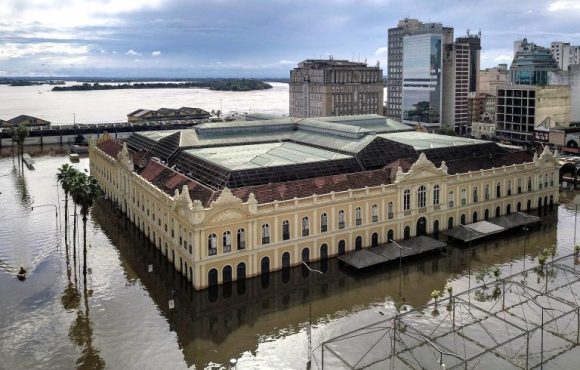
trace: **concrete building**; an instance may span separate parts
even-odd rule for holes
[[[552,55],[550,49],[539,46],[524,39],[515,48],[515,53],[513,61],[510,67],[510,80],[513,85],[538,85],[542,86],[548,84],[548,73],[559,70],[558,64]]]
[[[106,195],[196,289],[243,279],[342,254],[399,239],[407,239],[417,235],[432,234],[464,224],[556,203],[558,199],[558,161],[547,149],[540,156],[524,151],[511,151],[494,143],[411,131],[401,123],[373,116],[368,118],[284,119],[203,124],[187,130],[134,133],[125,143],[106,138],[90,145],[91,174],[96,177]]]
[[[487,94],[495,96],[497,95],[497,87],[505,85],[509,83],[509,72],[507,64],[499,64],[497,67],[489,68],[479,71],[479,85],[478,92],[483,94]]]
[[[496,135],[499,139],[522,145],[533,145],[535,128],[547,120],[560,123],[570,121],[571,101],[570,87],[566,86],[545,86],[523,85],[508,85],[498,88],[496,120],[497,124]]]
[[[558,64],[560,69],[565,71],[569,69],[567,68],[572,65],[576,65],[580,64],[580,46],[569,45],[570,43],[558,42],[552,42],[550,49],[554,58]]]
[[[408,36],[417,36],[406,41],[407,49],[412,55],[407,57],[408,61],[412,60],[415,63],[421,63],[423,71],[418,71],[421,80],[428,85],[433,95],[429,100],[441,106],[441,97],[435,96],[442,93],[437,86],[437,79],[441,77],[442,62],[440,58],[433,60],[433,72],[429,71],[432,53],[437,53],[435,50],[421,53],[421,48],[425,47],[425,40],[440,40],[440,45],[434,45],[429,49],[437,49],[439,54],[442,55],[443,45],[453,43],[453,28],[445,27],[440,23],[424,23],[416,19],[405,18],[399,21],[397,27],[388,29],[388,66],[386,115],[390,118],[401,120],[403,115],[404,44],[404,38]],[[409,94],[415,93],[415,89],[411,81],[407,81]],[[414,66],[408,66],[408,76],[416,73],[410,70]],[[437,113],[430,116],[438,117]],[[419,35],[433,35],[422,37]]]
[[[291,117],[297,117],[301,118],[351,115],[364,114],[383,114],[383,102],[384,96],[383,73],[378,64],[372,68],[365,63],[352,62],[345,60],[335,60],[331,58],[326,60],[305,60],[290,72],[289,112]]]
[[[571,103],[570,121],[575,122],[580,122],[580,64],[577,64],[571,65],[564,71],[551,72],[548,75],[548,85],[564,85],[570,87],[571,96],[570,96],[572,104]]]
[[[162,108],[157,110],[139,109],[127,115],[128,122],[134,122],[172,120],[206,120],[212,117],[210,113],[200,108],[182,107],[178,109]]]
[[[478,94],[470,94],[468,101],[468,123],[484,121],[489,122],[495,122],[496,110],[496,97],[489,94],[480,93]]]
[[[442,122],[448,124],[453,127],[456,133],[460,135],[465,135],[469,133],[469,125],[470,121],[469,112],[469,99],[470,94],[475,94],[478,90],[478,85],[480,64],[481,34],[474,35],[469,33],[464,37],[460,37],[456,39],[454,43],[445,45],[445,51],[443,61],[443,95]]]

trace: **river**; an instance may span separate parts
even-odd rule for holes
[[[128,114],[138,109],[180,108],[184,106],[201,108],[208,111],[220,109],[224,112],[255,112],[279,114],[288,114],[289,108],[288,84],[284,83],[270,82],[272,89],[244,92],[213,91],[206,89],[156,89],[69,91],[53,92],[51,85],[27,86],[16,86],[0,85],[0,119],[7,120],[22,114],[32,115],[56,123],[70,123],[74,121],[83,123],[126,121]],[[66,82],[68,86],[78,82]]]
[[[443,290],[448,283],[458,292],[475,283],[474,274],[481,269],[498,266],[504,277],[534,263],[533,259],[542,248],[554,246],[559,256],[572,252],[574,209],[563,205],[545,215],[541,226],[532,228],[527,236],[520,230],[474,246],[469,259],[469,250],[451,247],[445,255],[437,254],[404,261],[401,277],[396,263],[384,265],[363,273],[358,273],[339,265],[334,258],[321,268],[325,275],[313,275],[311,295],[307,275],[299,268],[292,269],[289,275],[271,274],[266,288],[259,278],[213,291],[195,292],[152,246],[105,201],[97,202],[88,219],[88,258],[91,271],[86,292],[80,282],[79,242],[75,259],[72,246],[64,243],[63,194],[56,185],[56,170],[69,159],[58,147],[29,150],[36,162],[36,170],[19,170],[6,147],[0,161],[0,369],[56,368],[61,369],[80,368],[140,369],[227,368],[230,359],[238,359],[238,369],[305,369],[307,355],[307,329],[311,301],[313,325],[312,340],[314,349],[323,341],[350,330],[381,319],[380,311],[391,312],[401,278],[405,298],[410,307],[420,307],[430,301],[433,289]],[[569,368],[580,359],[578,350],[562,361],[552,360],[550,368]],[[15,277],[20,266],[25,266],[30,274],[24,282]],[[57,218],[53,206],[38,206],[60,203],[61,214]],[[88,169],[88,158],[75,165],[80,170]],[[168,309],[168,301],[174,298],[175,309]]]

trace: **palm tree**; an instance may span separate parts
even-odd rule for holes
[[[93,204],[94,200],[98,198],[101,194],[101,190],[96,179],[83,173],[78,174],[71,190],[71,194],[74,202],[79,205],[83,223],[83,275],[85,284],[86,286],[87,262],[86,233],[86,225],[89,211]]]
[[[72,187],[73,179],[79,172],[73,167],[68,164],[64,164],[58,169],[57,178],[57,182],[60,183],[63,190],[65,194],[65,245],[67,242],[68,236],[68,232],[67,228],[68,224],[68,196]]]
[[[12,141],[17,143],[18,149],[18,154],[22,159],[24,142],[29,133],[29,128],[22,124],[17,127],[13,127],[11,130],[12,137]]]

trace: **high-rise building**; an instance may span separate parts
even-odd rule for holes
[[[514,47],[515,53],[513,61],[510,68],[510,78],[513,85],[538,85],[542,86],[548,84],[548,73],[552,71],[557,71],[559,67],[551,52],[548,48],[541,47],[524,39]]]
[[[576,65],[580,64],[580,46],[569,45],[571,43],[557,42],[552,42],[550,49],[554,58],[562,70],[568,70],[569,65]]]
[[[489,68],[479,71],[479,82],[478,93],[493,95],[497,95],[497,90],[498,86],[502,86],[508,84],[509,80],[509,73],[508,69],[507,64],[499,64],[497,67]]]
[[[416,122],[421,117],[427,120],[426,125],[439,125],[441,118],[442,92],[442,82],[441,78],[443,45],[453,42],[453,28],[445,27],[440,23],[424,23],[416,19],[406,18],[398,22],[397,27],[388,30],[388,60],[387,99],[386,112],[388,117],[396,119]],[[406,58],[407,66],[407,81],[404,85],[405,55],[405,48],[409,54]],[[404,88],[407,92],[407,101],[404,103]],[[412,107],[412,104],[425,102],[416,107]],[[403,103],[407,106],[407,113],[404,113]],[[436,105],[439,112],[432,111]],[[423,100],[428,94],[430,99]]]
[[[364,63],[330,59],[323,60],[305,60],[290,72],[289,112],[291,117],[319,117],[368,114],[383,114],[383,73],[378,63],[374,66],[368,66]]]
[[[496,123],[497,121],[496,137],[516,144],[531,145],[533,141],[534,129],[546,120],[559,123],[566,123],[570,121],[571,101],[570,86],[546,86],[524,85],[507,85],[498,88],[497,92]]]
[[[443,59],[443,97],[442,122],[454,128],[455,132],[461,135],[469,134],[468,96],[477,92],[478,88],[481,42],[481,34],[473,35],[468,33],[466,36],[457,38],[454,43],[445,45],[445,51]]]

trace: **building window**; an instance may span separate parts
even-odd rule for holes
[[[454,192],[452,191],[451,190],[448,194],[448,206],[449,208],[453,208],[454,206]]]
[[[554,173],[550,174],[550,186],[554,186],[554,174],[552,174]]]
[[[237,231],[237,248],[238,250],[242,250],[245,249],[246,244],[245,239],[245,230],[242,228]]]
[[[267,224],[263,224],[262,227],[262,243],[263,245],[271,243],[270,242],[270,232],[269,225]]]
[[[338,215],[338,228],[340,229],[344,229],[345,227],[345,214],[344,210],[339,210]]]
[[[433,189],[433,204],[434,206],[439,205],[440,201],[440,187],[439,185],[435,185]]]
[[[512,192],[511,189],[512,191],[511,187],[512,188],[511,184],[511,180],[508,180],[507,191],[507,195],[510,196],[511,196]]]
[[[320,232],[322,233],[327,232],[328,228],[328,217],[326,213],[322,213],[321,215],[320,226]]]
[[[548,174],[545,174],[544,179],[544,187],[547,188],[548,186]]]
[[[403,199],[403,210],[409,210],[410,208],[410,191],[411,190],[408,189],[404,190]]]
[[[478,187],[474,187],[473,192],[473,203],[478,202]]]
[[[355,223],[357,226],[362,225],[362,211],[360,207],[357,207],[355,210]]]
[[[418,190],[417,193],[417,204],[418,208],[422,208],[426,207],[427,190],[425,186],[423,185],[421,185]]]
[[[538,186],[539,189],[542,189],[543,186],[542,181],[542,175],[539,175]]]
[[[309,235],[309,221],[308,217],[303,217],[302,222],[302,236],[304,237]]]
[[[517,180],[517,192],[518,194],[522,193],[522,180],[523,179],[519,178]]]
[[[378,222],[379,217],[378,212],[378,207],[376,204],[372,206],[371,209],[372,222]]]
[[[216,255],[217,253],[217,236],[214,234],[210,234],[208,237],[208,255]]]
[[[530,177],[528,177],[528,183],[527,188],[528,186],[528,191],[532,191],[532,178]]]
[[[393,206],[393,202],[388,202],[387,207],[387,218],[389,219],[393,219],[394,217]]]
[[[497,183],[496,188],[496,198],[500,198],[501,196],[501,187],[500,183]]]
[[[230,231],[225,231],[227,232],[224,232],[222,240],[223,244],[223,251],[224,253],[232,251],[231,250],[231,235]]]
[[[462,206],[467,204],[467,196],[466,189],[462,189],[461,192],[461,204]]]
[[[288,220],[284,220],[282,224],[282,239],[285,240],[289,240],[290,238],[290,225]]]

